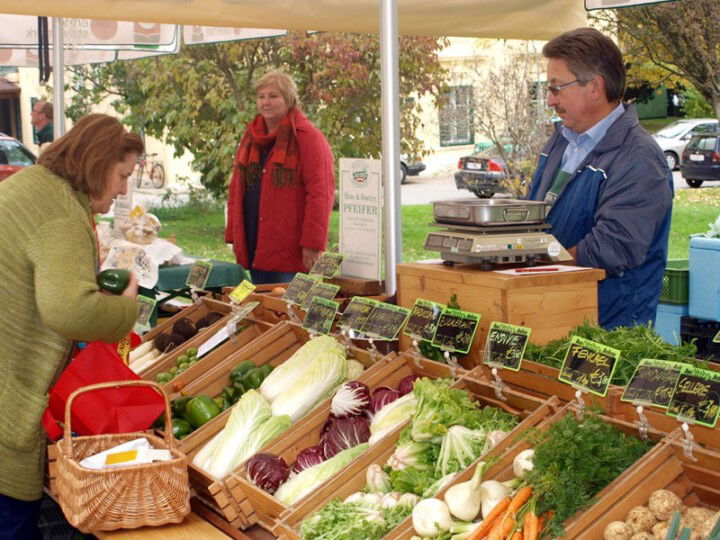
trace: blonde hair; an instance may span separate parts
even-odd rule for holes
[[[261,89],[268,86],[275,86],[282,95],[290,109],[299,108],[299,101],[297,87],[295,81],[286,73],[279,71],[269,71],[262,76],[254,85],[256,93]]]

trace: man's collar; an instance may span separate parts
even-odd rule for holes
[[[624,112],[625,108],[622,102],[605,117],[583,133],[578,133],[563,125],[561,125],[561,134],[569,141],[574,142],[584,136],[591,138],[596,144],[602,140],[608,129]]]

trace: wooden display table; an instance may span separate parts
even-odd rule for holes
[[[431,263],[408,263],[397,265],[397,305],[411,308],[418,297],[424,299],[447,304],[452,294],[456,294],[460,308],[482,316],[469,356],[471,365],[480,363],[479,351],[483,348],[491,321],[500,321],[532,328],[531,341],[541,344],[566,336],[571,328],[586,320],[596,323],[598,318],[597,282],[605,278],[604,270],[590,268],[571,272],[516,275],[510,275],[492,271],[481,271],[480,265],[457,264],[451,267],[435,262]],[[401,350],[411,347],[410,339],[402,335]]]
[[[181,540],[225,540],[231,538],[194,513],[190,513],[183,522],[176,524],[170,524],[158,527],[144,527],[136,529],[111,531],[105,532],[97,532],[93,535],[102,540],[164,540],[168,539]]]

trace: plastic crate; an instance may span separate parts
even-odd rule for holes
[[[681,338],[683,342],[688,342],[694,339],[698,351],[696,356],[715,362],[720,362],[720,343],[714,343],[713,340],[720,330],[720,322],[703,320],[688,316],[681,317]]]
[[[662,288],[660,296],[660,302],[668,304],[687,304],[689,299],[689,259],[678,259],[676,260],[668,260],[663,278]]]
[[[689,315],[696,318],[709,321],[720,321],[720,238],[708,238],[701,236],[695,236],[690,238],[690,255],[689,259],[690,277]]]
[[[655,329],[658,334],[664,341],[672,345],[678,345],[680,341],[681,331],[681,318],[688,315],[688,304],[680,305],[661,303],[657,306]]]

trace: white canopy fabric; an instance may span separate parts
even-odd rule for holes
[[[0,0],[0,13],[150,22],[176,24],[252,28],[282,28],[301,31],[312,30],[335,32],[357,32],[378,33],[380,21],[380,4],[377,0],[96,0]],[[569,29],[586,25],[586,12],[583,0],[398,0],[398,33],[404,35],[438,35],[517,39],[549,39]]]

